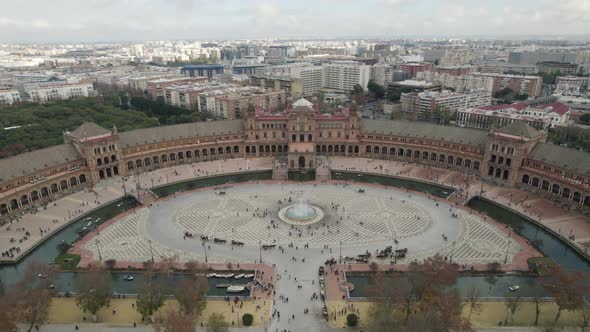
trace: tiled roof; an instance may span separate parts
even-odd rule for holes
[[[514,121],[514,122],[498,129],[495,130],[498,132],[518,136],[529,138],[533,138],[543,134],[543,132],[537,130],[528,124],[522,121]]]
[[[554,165],[586,175],[590,175],[590,155],[589,153],[553,144],[545,143],[538,143],[533,149],[527,158],[541,161],[545,163]]]
[[[545,110],[549,112],[554,112],[560,115],[564,115],[565,114],[570,110],[570,106],[567,105],[559,102],[556,102],[548,104],[538,106],[533,108],[537,109],[541,109]]]
[[[521,102],[517,102],[517,103],[510,104],[506,104],[492,105],[488,106],[478,107],[478,109],[487,110],[492,110],[492,111],[508,109],[514,109],[518,111],[520,111],[526,108],[528,106]]]
[[[146,144],[166,141],[170,141],[195,137],[199,137],[223,134],[241,134],[243,129],[243,124],[242,120],[223,120],[221,121],[198,122],[192,123],[182,124],[140,129],[119,133],[120,140],[121,144],[124,148]]]
[[[76,149],[72,144],[63,144],[59,145],[24,153],[4,159],[0,159],[0,183],[7,182],[28,174],[31,174],[42,170],[71,162],[82,158]]]
[[[78,139],[82,139],[88,137],[99,136],[112,133],[111,131],[101,127],[94,123],[90,122],[85,122],[73,131],[68,134],[73,137]]]
[[[488,132],[485,130],[439,125],[427,122],[409,121],[373,120],[363,119],[361,123],[362,128],[365,134],[375,133],[418,138],[423,138],[449,142],[459,144],[477,146],[484,149]]]

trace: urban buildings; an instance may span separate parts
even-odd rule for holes
[[[21,101],[20,94],[18,90],[6,89],[0,89],[0,105],[8,105]]]
[[[483,90],[487,91],[491,94],[493,90],[494,81],[492,77],[468,75],[455,75],[444,72],[443,73],[431,72],[422,72],[418,74],[417,79],[426,81],[427,82],[435,82],[441,84],[444,89],[451,89],[456,92],[460,92],[472,90]]]
[[[39,83],[26,91],[32,101],[42,103],[52,101],[71,99],[73,98],[88,97],[94,95],[94,89],[92,84],[88,83],[71,83],[73,84],[57,82],[59,83]]]
[[[181,68],[180,73],[186,76],[193,77],[206,77],[210,81],[215,77],[221,76],[224,72],[224,66],[217,64],[205,64],[203,65],[188,65]]]
[[[578,71],[578,65],[569,63],[551,62],[540,62],[536,64],[540,73],[559,73],[565,75],[575,75]]]
[[[284,91],[287,95],[293,98],[299,97],[303,95],[303,85],[301,80],[287,75],[259,74],[250,76],[250,83],[251,85],[267,89]]]
[[[462,108],[471,108],[489,105],[491,104],[491,96],[489,92],[480,90],[467,91],[464,93],[459,93],[445,90],[441,92],[432,91],[405,93],[401,94],[402,112],[402,117],[406,119],[415,120],[425,120],[430,121],[435,120],[440,116],[437,112],[447,111],[452,114]]]
[[[393,81],[394,66],[387,64],[376,64],[371,67],[371,75],[370,79],[374,81],[377,84],[387,87],[389,83]]]
[[[554,93],[555,95],[570,96],[577,96],[581,95],[583,91],[587,89],[588,83],[588,77],[566,76],[560,76],[556,78],[556,87]]]
[[[474,77],[488,77],[493,79],[492,93],[495,94],[502,89],[509,88],[516,93],[522,94],[526,94],[531,97],[535,98],[541,95],[543,79],[538,76],[516,75],[493,73],[483,73],[475,72],[467,75]]]
[[[508,62],[512,64],[525,65],[535,65],[540,62],[575,63],[576,61],[576,52],[561,52],[539,51],[532,51],[534,52],[526,51],[521,52],[519,51],[515,51],[508,54]]]
[[[535,106],[528,105],[523,102],[517,103],[461,109],[457,111],[456,124],[460,126],[465,127],[484,129],[499,128],[517,122],[525,123],[539,130],[566,125],[569,119],[570,113],[570,107],[564,104],[557,102]]]
[[[335,93],[348,93],[353,90],[356,85],[359,85],[362,89],[366,90],[370,76],[370,66],[368,65],[356,62],[335,62],[322,65],[322,90]]]
[[[172,77],[170,78],[161,78],[147,81],[147,89],[148,95],[151,99],[155,100],[160,99],[165,100],[165,88],[171,86],[178,85],[182,85],[192,83],[196,83],[208,81],[206,77]]]
[[[399,66],[399,69],[408,73],[410,79],[412,79],[417,77],[418,73],[428,71],[432,71],[433,69],[433,64],[431,63],[404,63]]]

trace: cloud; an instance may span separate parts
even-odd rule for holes
[[[411,0],[239,0],[54,0],[30,0],[26,1],[5,1],[0,17],[1,39],[15,41],[75,41],[153,39],[224,39],[294,37],[340,37],[361,36],[397,37],[401,35],[469,35],[580,34],[590,30],[590,0]]]

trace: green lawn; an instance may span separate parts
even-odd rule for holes
[[[55,263],[59,265],[62,270],[72,270],[76,268],[81,259],[79,255],[69,254],[62,254],[55,258]]]
[[[527,260],[527,262],[530,270],[540,273],[546,272],[547,270],[556,266],[558,265],[550,258],[548,257],[532,257]]]

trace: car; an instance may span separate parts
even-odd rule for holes
[[[511,291],[515,291],[519,290],[520,286],[519,288],[519,285],[514,285],[507,288]]]

